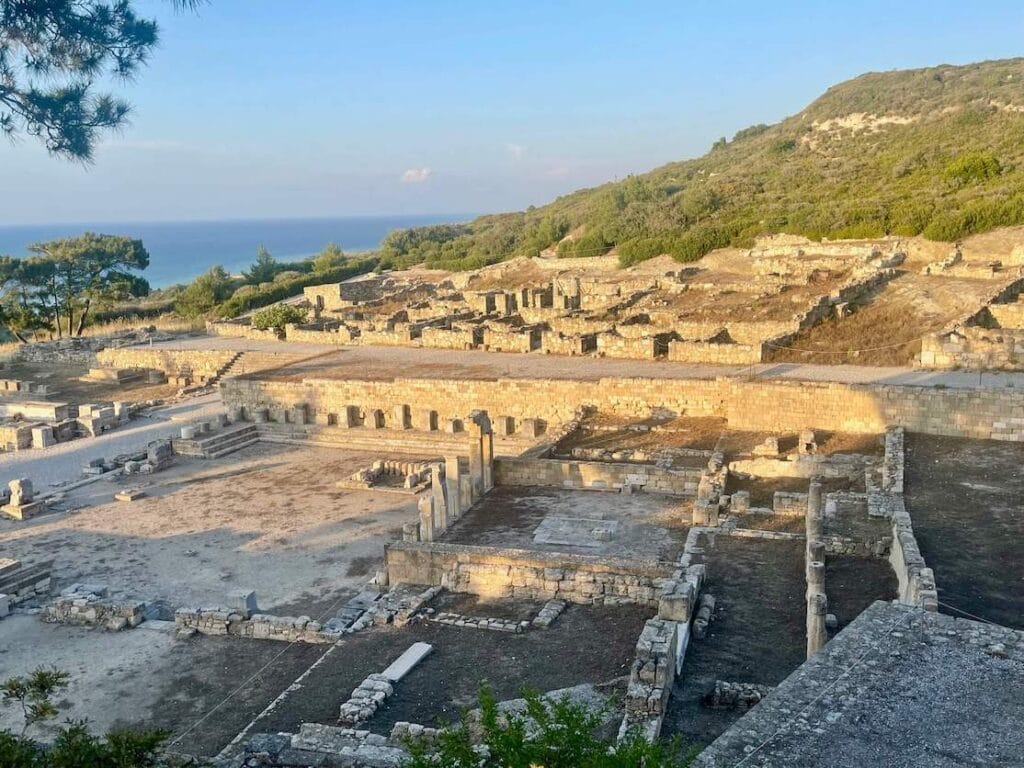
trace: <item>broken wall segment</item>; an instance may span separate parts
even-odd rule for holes
[[[401,582],[442,586],[454,592],[463,592],[488,597],[510,597],[524,599],[560,599],[570,603],[591,604],[639,604],[657,608],[664,581],[672,577],[675,567],[670,562],[544,552],[481,546],[402,541],[386,545],[385,557],[389,583],[396,584]]]
[[[495,461],[496,484],[503,486],[536,486],[598,490],[621,490],[627,487],[648,492],[680,496],[695,496],[702,472],[696,468],[668,469],[646,464],[576,461],[551,459],[503,458]]]

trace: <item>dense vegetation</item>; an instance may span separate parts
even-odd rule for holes
[[[262,246],[258,247],[256,259],[252,266],[240,276],[232,277],[220,266],[215,266],[185,286],[177,286],[163,293],[173,299],[175,312],[186,318],[211,317],[235,317],[243,313],[299,294],[305,286],[337,282],[371,271],[378,266],[378,259],[371,256],[347,257],[336,244],[330,243],[318,254],[311,258],[295,262],[279,262]]]
[[[23,341],[27,333],[42,330],[55,333],[59,336],[80,336],[91,318],[91,312],[96,308],[104,309],[129,299],[147,296],[150,286],[138,273],[149,265],[149,255],[139,240],[118,236],[86,233],[80,236],[38,243],[29,246],[30,256],[24,259],[0,257],[0,323],[14,336]]]
[[[380,252],[383,266],[405,266],[423,261],[433,267],[468,270],[515,256],[533,256],[553,245],[561,257],[601,255],[614,248],[624,266],[666,253],[685,263],[723,245],[748,246],[757,235],[784,232],[816,239],[923,235],[929,239],[950,241],[1001,226],[1024,224],[1024,58],[968,65],[868,74],[833,87],[802,112],[771,126],[760,124],[737,132],[731,140],[720,139],[704,157],[668,165],[648,173],[565,196],[548,205],[523,212],[481,217],[467,224],[416,228],[391,233]]]
[[[500,711],[493,693],[485,687],[479,695],[479,718],[466,714],[460,723],[443,730],[433,750],[418,742],[410,744],[412,755],[403,768],[529,768],[536,766],[553,768],[684,768],[692,763],[693,750],[683,750],[677,742],[647,742],[640,733],[634,732],[621,741],[606,741],[597,735],[607,714],[567,700],[547,701],[534,692],[525,692],[525,710],[520,713]]]

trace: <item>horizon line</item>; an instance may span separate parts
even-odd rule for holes
[[[0,229],[13,229],[31,227],[69,227],[78,226],[95,227],[111,225],[156,225],[264,222],[313,222],[341,220],[409,218],[430,218],[434,217],[469,221],[482,215],[493,215],[493,212],[484,213],[459,211],[454,212],[396,213],[296,216],[272,216],[268,217],[248,216],[217,218],[173,219],[153,219],[90,221],[42,221],[19,223],[0,223]]]

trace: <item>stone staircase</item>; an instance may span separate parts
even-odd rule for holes
[[[251,423],[241,423],[190,439],[177,439],[173,441],[173,447],[177,454],[207,459],[217,459],[254,444],[258,442],[260,438],[256,425]]]
[[[231,374],[236,365],[246,353],[244,352],[238,352],[210,378],[204,384],[208,386],[216,386],[220,380]]]
[[[311,356],[307,353],[299,353],[252,351],[242,351],[234,355],[206,384],[213,386],[225,378],[245,375],[288,367],[296,363],[322,356],[323,353]]]

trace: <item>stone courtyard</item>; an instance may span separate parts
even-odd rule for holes
[[[836,745],[858,738],[854,719],[878,715],[886,739],[932,733],[912,706],[887,700],[881,669],[894,690],[966,696],[970,666],[984,671],[984,680],[1021,680],[1024,383],[1016,373],[990,379],[957,371],[761,368],[680,357],[682,346],[745,343],[727,291],[694,272],[640,276],[614,294],[606,281],[569,279],[538,268],[514,286],[498,270],[448,285],[395,275],[317,289],[309,295],[322,328],[289,328],[285,340],[250,338],[241,326],[151,345],[115,345],[75,364],[90,370],[129,371],[120,379],[167,381],[119,423],[89,439],[25,448],[0,457],[0,668],[21,675],[45,663],[71,672],[61,715],[90,719],[97,727],[148,724],[169,729],[174,752],[217,760],[219,765],[401,765],[409,738],[429,741],[474,704],[481,685],[515,701],[525,688],[568,696],[603,710],[609,738],[637,730],[649,739],[676,736],[703,749],[701,764],[808,765],[813,749],[852,766]],[[793,322],[792,308],[829,307],[829,319],[846,317],[849,279],[870,280],[872,291],[899,277],[895,246],[799,254],[783,250],[754,253],[765,302],[751,323]],[[612,330],[594,332],[602,355],[572,356],[543,349],[556,325],[610,322]],[[1008,274],[965,277],[984,281],[985,312],[1012,323]],[[978,712],[1024,706],[1018,685],[970,693]],[[396,343],[454,333],[459,322],[485,340],[453,349]],[[650,346],[649,360],[614,354],[602,333]],[[991,764],[1012,764],[1014,735],[996,727]],[[734,342],[679,331],[688,322],[725,323]],[[824,712],[807,692],[836,685],[850,694]],[[496,333],[542,349],[501,352]],[[934,765],[969,765],[951,746]],[[884,657],[884,664],[861,667],[858,647]],[[828,318],[781,329],[797,338]],[[935,647],[947,644],[955,657],[947,672]],[[17,727],[15,712],[0,708],[0,727]],[[915,639],[885,630],[903,621]],[[118,374],[90,374],[120,387]]]

